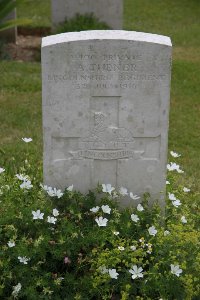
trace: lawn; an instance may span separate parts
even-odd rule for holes
[[[32,25],[31,23],[30,27],[50,27],[51,25],[51,17],[50,19],[51,9],[50,4],[51,0],[27,0],[26,2],[20,5],[17,12],[18,16],[18,17],[27,18],[27,17],[31,19],[32,21]]]
[[[195,190],[199,190],[200,178],[200,161],[199,157],[200,125],[199,119],[200,115],[200,71],[200,8],[199,1],[195,0],[167,0],[163,1],[153,0],[125,0],[124,5],[124,29],[156,33],[171,36],[173,45],[173,59],[171,93],[171,103],[169,133],[169,150],[174,150],[182,154],[182,167],[185,171],[184,176],[188,177],[189,184]],[[15,164],[20,165],[21,155],[24,146],[21,142],[21,138],[25,136],[34,138],[31,148],[37,162],[42,160],[42,138],[41,105],[41,86],[40,63],[29,63],[6,61],[0,61],[0,67],[1,71],[0,76],[0,102],[1,106],[0,115],[0,166],[13,165],[13,157],[15,157]],[[34,21],[32,26],[46,27],[50,26],[50,0],[29,0],[28,4],[18,9],[18,15],[21,16],[31,17]]]

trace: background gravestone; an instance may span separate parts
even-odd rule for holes
[[[0,39],[4,39],[5,41],[15,43],[17,38],[17,28],[16,26],[14,27],[0,32]],[[3,21],[11,20],[16,19],[16,9],[14,9]]]
[[[60,23],[65,21],[66,18],[69,19],[73,17],[78,13],[80,14],[93,13],[101,21],[105,22],[113,29],[122,29],[123,19],[123,0],[51,0],[52,18],[52,22],[54,27]]]
[[[168,123],[170,88],[171,42],[168,37],[144,33],[120,31],[86,31],[78,33],[67,33],[43,38],[42,45],[43,113],[44,143],[44,182],[49,185],[64,188],[72,184],[82,192],[86,192],[90,189],[96,187],[97,183],[110,183],[115,187],[125,187],[135,194],[141,195],[145,192],[150,192],[153,197],[163,198],[165,189],[165,185],[168,132]],[[130,199],[126,198],[124,203],[128,205]]]

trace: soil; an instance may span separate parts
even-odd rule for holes
[[[5,44],[3,48],[4,53],[4,57],[13,60],[25,62],[29,62],[40,61],[41,57],[41,41],[42,37],[46,36],[51,34],[51,29],[47,27],[30,28],[22,27],[18,27],[17,32],[18,30],[18,34],[16,43],[13,43]]]
[[[40,61],[41,36],[29,35],[18,35],[16,43],[9,43],[5,45],[4,46],[4,52],[7,57],[12,60],[27,62]]]

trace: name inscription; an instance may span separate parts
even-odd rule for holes
[[[144,53],[140,50],[136,49],[131,53],[127,53],[125,49],[119,49],[119,53],[108,53],[106,54],[98,53],[98,49],[96,49],[91,45],[92,52],[84,53],[79,52],[71,53],[66,53],[70,58],[67,68],[64,73],[54,73],[50,75],[47,75],[47,80],[56,84],[65,83],[65,82],[71,84],[75,90],[80,89],[87,89],[96,88],[100,90],[111,89],[130,89],[134,90],[138,87],[141,88],[140,82],[147,82],[152,83],[156,81],[161,82],[168,80],[168,76],[157,68],[155,62],[158,59],[150,54]]]

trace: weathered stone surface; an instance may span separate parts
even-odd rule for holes
[[[123,0],[67,0],[51,0],[52,14],[52,22],[54,26],[64,21],[67,17],[68,20],[78,13],[81,14],[92,13],[102,21],[106,22],[112,29],[122,29],[123,17]]]
[[[120,31],[86,31],[78,33],[69,33],[43,38],[42,46],[43,110],[44,145],[44,182],[49,185],[64,188],[72,184],[82,192],[86,192],[100,183],[110,183],[115,187],[125,187],[134,194],[141,195],[145,192],[150,192],[153,197],[159,197],[162,202],[165,184],[168,130],[168,123],[170,88],[171,42],[168,37],[144,33]],[[129,204],[130,197],[124,199],[124,204]]]
[[[17,27],[13,27],[13,28],[8,29],[4,31],[1,31],[0,34],[0,39],[2,39],[8,42],[10,42],[15,43],[17,38]],[[16,9],[14,9],[4,20],[4,21],[11,20],[15,19],[16,17]]]

